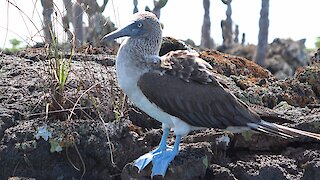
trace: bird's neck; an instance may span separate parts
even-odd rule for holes
[[[161,43],[162,38],[160,37],[157,38],[155,37],[151,38],[128,38],[124,43],[124,47],[127,52],[128,53],[134,56],[136,56],[141,60],[144,58],[142,57],[151,56],[155,56],[159,55],[159,54]]]

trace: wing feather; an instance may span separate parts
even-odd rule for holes
[[[279,136],[285,138],[289,138],[304,135],[320,140],[319,134],[302,131],[275,124],[262,121],[258,114],[269,116],[275,114],[269,111],[253,109],[234,96],[227,88],[224,81],[216,75],[208,70],[213,68],[206,62],[195,55],[191,54],[186,51],[174,51],[160,58],[160,66],[142,75],[138,81],[138,85],[143,93],[150,101],[155,103],[160,108],[164,111],[182,120],[191,125],[199,127],[210,127],[224,129],[231,126],[246,126],[259,131]]]
[[[176,76],[169,74],[162,74],[156,71],[143,74],[138,81],[138,85],[145,96],[152,102],[153,102],[163,110],[168,113],[181,119],[191,125],[199,127],[209,127],[225,129],[229,126],[245,126],[249,123],[256,123],[261,121],[258,115],[250,110],[240,102],[231,94],[227,91],[218,83],[211,83],[205,84],[194,81],[187,82]]]

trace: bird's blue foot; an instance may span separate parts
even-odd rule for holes
[[[152,161],[153,166],[152,171],[151,177],[152,175],[152,177],[156,175],[160,175],[165,176],[166,172],[167,169],[170,163],[175,157],[178,153],[178,150],[174,150],[176,149],[171,147],[164,150],[154,155],[154,157]]]
[[[151,176],[160,175],[164,176],[168,167],[170,163],[175,157],[178,153],[179,149],[179,144],[181,140],[181,137],[179,136],[176,137],[176,141],[175,142],[174,147],[167,146],[166,144],[166,140],[168,136],[169,132],[169,129],[164,129],[164,132],[158,148],[148,153],[147,153],[135,160],[134,164],[139,170],[139,172],[143,169],[152,161],[153,167]]]
[[[147,166],[152,160],[155,154],[156,154],[168,148],[166,144],[166,140],[169,134],[169,129],[165,128],[159,145],[159,147],[152,151],[145,154],[141,156],[137,159],[135,160],[134,164],[139,170],[139,172]]]
[[[147,153],[141,156],[137,159],[135,160],[134,165],[139,169],[139,173],[142,170],[154,159],[155,155],[156,155],[162,152],[163,151],[162,148],[159,147],[154,150]]]

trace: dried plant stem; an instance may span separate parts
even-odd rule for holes
[[[50,114],[57,113],[65,112],[75,110],[83,110],[90,109],[93,107],[79,107],[77,108],[72,109],[74,108],[72,108],[59,110],[47,111],[46,109],[46,112],[39,113],[29,114],[28,117],[34,116],[38,116]]]
[[[108,130],[105,125],[105,123],[99,112],[98,113],[99,117],[105,129],[108,142],[110,154],[110,159],[113,167],[116,167],[116,163],[114,162],[113,153],[114,147],[110,139],[109,135]]]
[[[82,175],[81,175],[80,179],[84,179],[83,178],[86,172],[86,167],[83,159],[79,151],[79,150],[76,145],[75,142],[72,142],[73,146],[75,149],[81,162],[83,169]],[[82,170],[79,168],[73,163],[68,154],[68,148],[67,146],[66,151],[67,158],[69,162],[72,166],[72,167],[78,171]]]
[[[75,103],[73,107],[74,108],[72,108],[67,120],[68,121],[71,119],[72,115],[73,113],[74,115],[74,111],[78,103],[84,94],[85,94],[89,91],[94,87],[99,84],[101,83],[97,83],[93,85],[92,86],[82,93]]]

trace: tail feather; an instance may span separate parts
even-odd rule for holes
[[[261,132],[275,136],[281,137],[285,139],[291,138],[295,138],[291,135],[289,135],[285,133],[272,129],[266,128],[262,126],[262,127],[257,128],[256,130]]]
[[[249,127],[255,130],[269,134],[279,136],[283,138],[294,138],[304,136],[316,139],[320,141],[320,134],[304,131],[280,125],[274,123],[270,123],[265,121],[261,121],[259,124],[251,123],[248,124]]]

